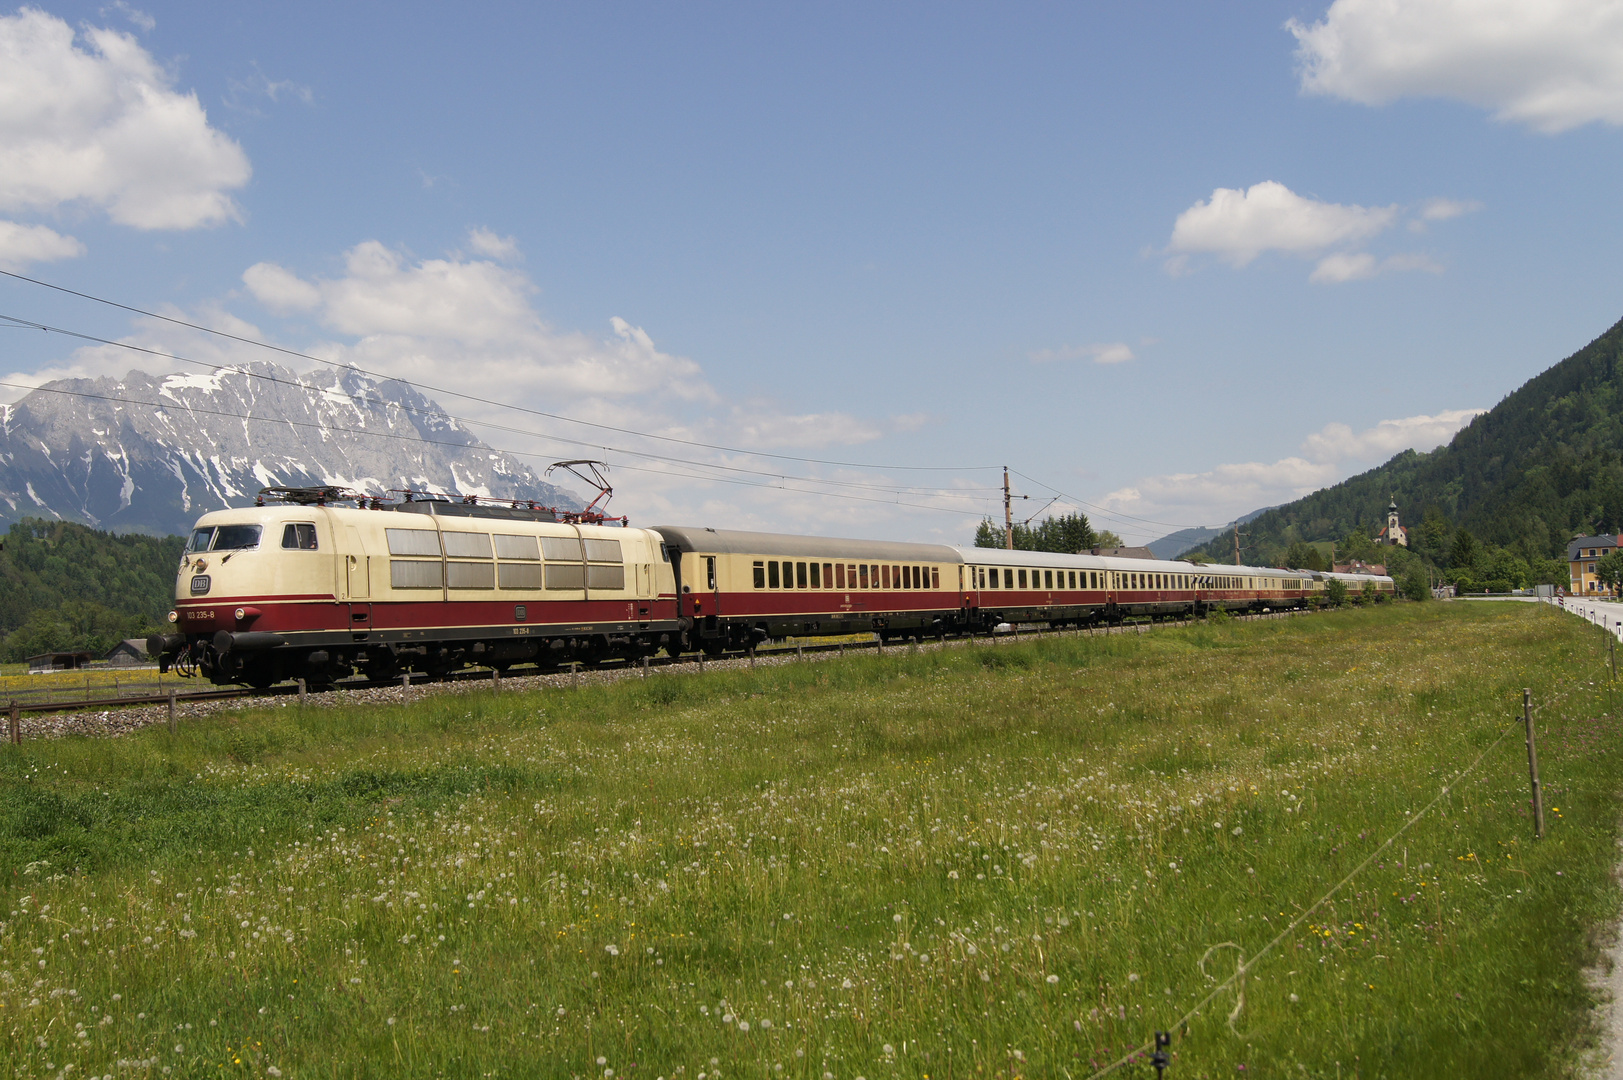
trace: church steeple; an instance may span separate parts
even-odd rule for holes
[[[1407,546],[1407,540],[1406,529],[1401,525],[1394,492],[1389,503],[1387,525],[1381,532],[1379,538],[1380,542],[1393,545]]]

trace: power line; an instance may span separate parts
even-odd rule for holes
[[[399,401],[346,392],[350,400],[399,410],[414,415],[446,420],[599,451],[625,454],[658,461],[667,461],[694,467],[862,490],[880,491],[886,494],[949,498],[967,496],[969,492],[997,490],[992,488],[948,488],[892,487],[834,479],[793,475],[770,470],[698,461],[590,442],[435,410],[424,410]],[[166,351],[101,337],[0,313],[0,318],[18,326],[57,334],[199,367],[211,372],[238,372],[247,377],[316,394],[318,389],[296,379],[290,380],[232,365],[213,364]]]
[[[177,410],[192,414],[359,435],[396,441],[445,446],[467,449],[469,444],[365,429],[298,421],[284,417],[267,417],[158,401],[149,401],[49,387],[36,387],[0,380],[0,386],[77,398],[108,401],[169,411]],[[679,476],[702,481],[815,495],[826,497],[936,511],[961,515],[967,512],[963,509],[902,501],[899,493],[895,499],[872,498],[856,495],[786,486],[787,480],[804,478],[782,478],[786,484],[778,485],[689,473],[678,470],[656,469],[621,464],[615,467],[633,471]],[[495,447],[484,447],[516,457],[545,460],[544,455]]]
[[[959,472],[993,470],[1000,466],[965,466],[961,467],[882,465],[814,458],[747,450],[669,436],[664,436],[588,421],[422,383],[414,383],[419,389],[518,412],[618,433],[728,453],[743,454],[811,464],[890,471],[918,471]],[[0,275],[164,322],[339,369],[353,369],[374,378],[388,380],[390,376],[354,365],[326,359],[251,338],[149,311],[10,271],[0,270]]]
[[[1144,518],[1109,509],[1068,494],[1053,486],[1014,470],[1015,474],[1038,486],[1055,492],[1065,499],[1090,508],[1102,515],[1122,521],[1129,521],[1177,529],[1205,528],[1197,525],[1173,523]]]

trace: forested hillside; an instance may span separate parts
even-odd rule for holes
[[[1623,528],[1623,325],[1621,321],[1575,354],[1536,376],[1457,434],[1449,444],[1424,455],[1408,450],[1375,469],[1259,516],[1245,529],[1245,561],[1265,565],[1284,563],[1293,543],[1371,538],[1384,523],[1387,504],[1395,497],[1416,549],[1439,569],[1464,569],[1453,562],[1458,535],[1459,558],[1472,554],[1480,564],[1500,548],[1527,565],[1528,579],[1565,577],[1547,564],[1564,556],[1565,543],[1574,535]],[[1223,539],[1199,550],[1221,562],[1232,559],[1231,540]],[[1481,564],[1478,579],[1492,569]]]
[[[72,523],[27,520],[11,525],[0,550],[0,653],[8,662],[46,651],[80,649],[103,652],[125,637],[141,636],[162,625],[172,605],[174,582],[184,538],[110,534]]]

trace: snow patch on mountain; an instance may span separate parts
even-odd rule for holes
[[[0,411],[0,523],[30,515],[64,518],[115,530],[173,534],[185,533],[199,514],[227,506],[249,505],[261,487],[335,484],[378,496],[393,488],[428,489],[452,495],[531,500],[565,509],[582,505],[572,493],[541,480],[524,462],[485,445],[408,383],[371,378],[353,369],[303,376],[273,363],[257,363],[205,373],[149,374],[133,371],[123,378],[52,382]]]

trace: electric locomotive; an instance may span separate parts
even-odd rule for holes
[[[516,663],[634,659],[678,644],[675,581],[658,534],[645,530],[561,520],[549,509],[418,497],[396,504],[360,499],[356,507],[329,505],[345,496],[334,489],[286,489],[283,503],[208,513],[199,518],[182,556],[171,620],[174,632],[148,640],[162,668],[261,687],[295,677],[320,686],[358,671],[374,678],[391,678],[408,669],[439,675],[470,664],[505,668]]]

